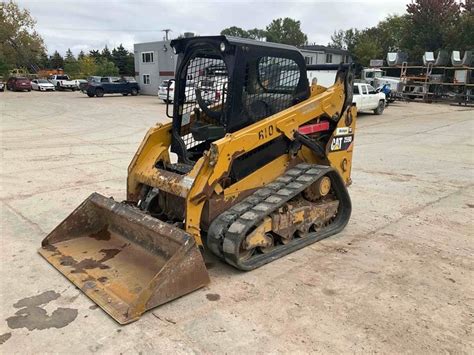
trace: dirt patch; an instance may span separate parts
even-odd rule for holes
[[[35,296],[25,298],[16,302],[13,306],[21,309],[16,312],[15,315],[6,319],[8,325],[10,329],[25,328],[31,331],[36,329],[39,330],[51,328],[63,328],[76,319],[78,313],[77,309],[65,308],[58,308],[50,315],[48,315],[46,310],[42,307],[50,302],[59,298],[60,294],[54,291],[47,291]]]
[[[206,262],[205,265],[207,269],[211,269],[215,267],[215,263],[213,262]]]
[[[83,259],[82,261],[78,262],[71,256],[62,256],[60,260],[60,264],[64,266],[69,266],[74,268],[70,273],[86,273],[86,271],[84,270],[97,268],[102,269],[107,269],[111,268],[103,263],[115,257],[119,253],[121,252],[121,249],[102,249],[99,251],[105,255],[99,260],[97,260],[90,258]]]
[[[213,294],[209,293],[211,294],[206,294],[206,298],[210,301],[218,301],[220,299],[220,295],[218,294]]]
[[[48,303],[60,297],[60,294],[54,291],[47,291],[38,295],[22,299],[13,305],[16,308],[33,307],[43,305]]]
[[[11,334],[10,332],[7,333],[3,333],[5,334],[0,335],[0,345],[4,344],[9,338],[10,340]]]
[[[95,233],[92,233],[88,236],[91,238],[98,240],[110,240],[111,236],[110,232],[108,230],[108,225],[105,226],[99,231]]]
[[[322,291],[322,293],[328,296],[332,296],[336,295],[336,291],[332,289],[323,288]]]
[[[119,253],[121,252],[121,249],[115,249],[111,248],[113,249],[101,249],[100,252],[104,254],[105,254],[103,258],[98,261],[102,263],[105,262],[113,258]]]

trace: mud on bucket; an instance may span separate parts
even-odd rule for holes
[[[192,236],[180,229],[143,213],[139,209],[117,202],[94,192],[43,240],[39,253],[49,262],[119,323],[125,324],[136,320],[147,310],[191,292],[209,283],[209,277],[201,254]]]

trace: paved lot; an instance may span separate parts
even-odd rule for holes
[[[148,127],[165,119],[164,106],[152,97],[109,97],[90,99],[79,93],[0,93],[1,147],[1,255],[0,354],[41,352],[72,353],[102,352],[115,353],[157,352],[161,353],[350,352],[450,352],[473,353],[473,226],[474,110],[440,105],[398,103],[388,108],[383,116],[359,115],[352,186],[353,217],[344,232],[249,273],[240,272],[216,261],[210,271],[212,282],[208,287],[149,312],[135,323],[122,327],[117,324],[38,255],[36,251],[45,235],[94,190],[119,200],[124,198],[127,166]]]

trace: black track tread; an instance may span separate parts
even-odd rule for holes
[[[223,259],[228,263],[241,270],[251,270],[307,245],[337,233],[343,229],[348,222],[351,210],[350,199],[346,187],[338,173],[328,166],[302,163],[294,167],[271,183],[259,189],[252,194],[217,217],[212,223],[208,231],[207,246],[215,254]],[[249,231],[256,226],[265,218],[324,175],[328,175],[331,179],[340,205],[338,214],[334,222],[327,228],[322,231],[311,233],[300,239],[296,239],[285,245],[279,246],[269,253],[255,255],[249,259],[244,261],[238,259],[239,247]]]

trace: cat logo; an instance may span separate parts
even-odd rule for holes
[[[353,139],[353,135],[345,135],[347,136],[335,137],[332,139],[330,147],[330,151],[334,152],[335,151],[346,150],[351,146]]]
[[[341,150],[342,142],[343,138],[341,137],[337,137],[339,138],[333,138],[331,145],[331,151],[334,151]]]

